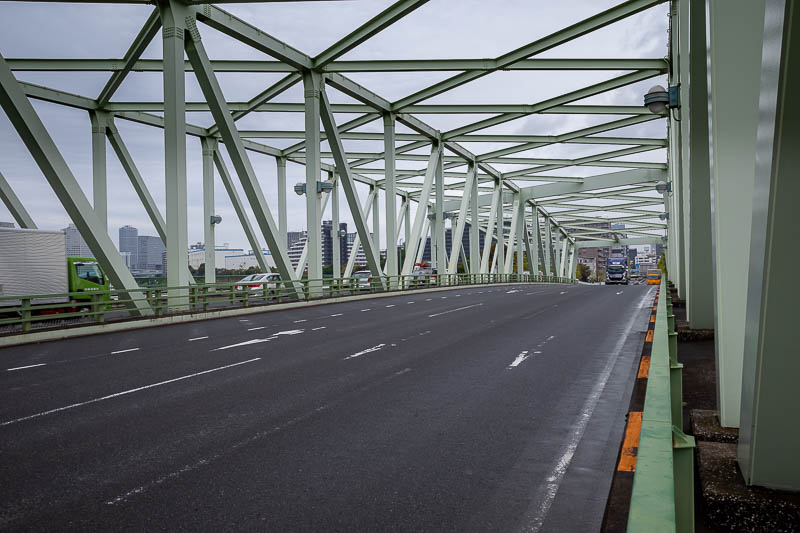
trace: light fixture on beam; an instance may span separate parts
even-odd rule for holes
[[[220,224],[222,220],[222,217],[217,215],[211,215],[210,218],[210,223],[212,226],[216,224]]]
[[[317,182],[317,193],[328,192],[333,189],[333,182]],[[301,196],[305,194],[307,189],[305,183],[300,182],[294,185],[294,190],[297,195]]]
[[[653,114],[662,114],[668,109],[676,109],[680,108],[679,86],[672,86],[666,89],[663,86],[657,85],[650,88],[644,97],[644,104]]]
[[[668,212],[664,212],[659,214],[658,217],[661,220],[669,220],[670,217]]]
[[[655,187],[655,189],[658,193],[663,194],[666,192],[672,192],[672,187],[671,182],[658,182]]]

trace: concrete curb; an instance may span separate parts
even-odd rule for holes
[[[0,348],[35,343],[59,340],[83,336],[184,323],[220,318],[246,315],[353,301],[435,292],[461,290],[472,288],[497,287],[523,284],[530,285],[559,285],[555,283],[534,282],[516,282],[512,283],[501,283],[466,285],[397,291],[371,294],[354,295],[316,300],[271,304],[243,308],[225,309],[214,311],[191,313],[154,318],[134,319],[108,323],[20,334],[0,338]]]

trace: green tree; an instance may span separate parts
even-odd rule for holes
[[[588,282],[591,275],[591,270],[589,266],[583,263],[578,263],[576,271],[576,277],[581,281]]]

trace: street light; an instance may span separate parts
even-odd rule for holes
[[[679,86],[672,86],[667,89],[659,85],[655,85],[644,95],[644,104],[653,114],[662,114],[667,109],[676,109],[680,108]]]

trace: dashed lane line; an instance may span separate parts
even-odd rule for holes
[[[15,371],[25,369],[33,368],[42,366],[46,366],[46,364],[44,363],[39,363],[41,364],[27,365],[28,366],[15,367],[6,369],[6,371]]]

